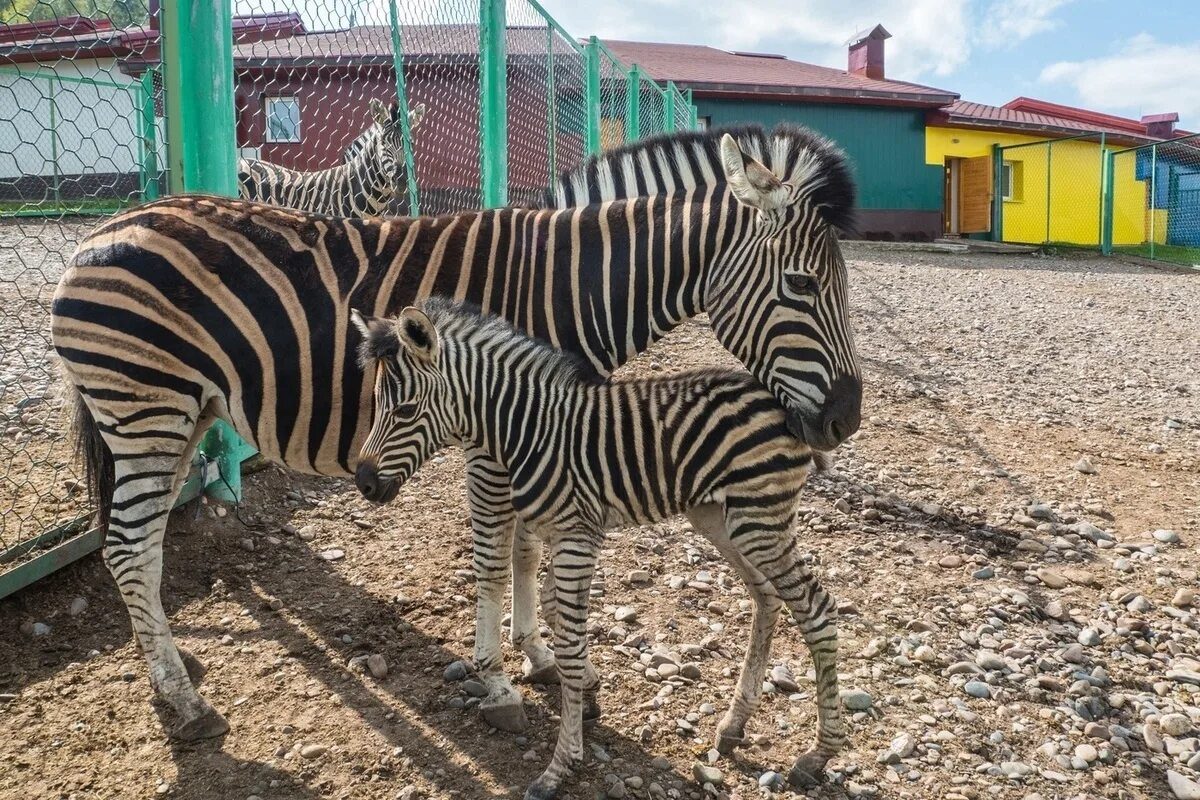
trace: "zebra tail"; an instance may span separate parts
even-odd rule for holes
[[[97,506],[97,523],[102,531],[107,531],[112,508],[115,479],[114,462],[111,451],[101,435],[99,427],[78,390],[71,386],[72,399],[74,406],[74,432],[76,439],[76,456],[84,461],[89,502]]]

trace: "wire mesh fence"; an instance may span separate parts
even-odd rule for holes
[[[1103,210],[1102,199],[1106,153],[1104,135],[1044,141],[999,148],[996,159],[995,192],[998,238],[1008,242],[1035,244],[1100,247]]]
[[[1112,199],[1108,213],[1110,220],[1106,250],[1200,268],[1200,134],[1113,153],[1110,160],[1113,179]]]
[[[647,79],[594,40],[585,42],[570,35],[533,0],[234,0],[231,11],[233,129],[211,132],[236,149],[241,170],[253,159],[308,173],[380,156],[371,136],[378,107],[391,108],[404,132],[385,211],[429,214],[537,200],[558,172],[605,148],[693,123],[694,111],[682,94]],[[98,546],[68,437],[48,320],[53,291],[76,245],[102,217],[173,190],[187,189],[185,175],[169,173],[168,121],[162,56],[164,41],[157,0],[0,0],[0,596]],[[188,7],[186,0],[169,0],[168,9]]]
[[[68,439],[55,356],[49,342],[48,312],[54,288],[75,245],[102,216],[158,195],[163,190],[165,145],[157,45],[146,0],[31,0],[0,5],[0,174],[0,577],[30,575],[70,560],[94,546],[86,537],[88,512]]]

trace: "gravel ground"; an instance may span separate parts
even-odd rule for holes
[[[854,315],[866,374],[866,419],[859,435],[838,453],[835,471],[813,479],[797,531],[841,605],[841,677],[851,736],[816,798],[1200,798],[1200,624],[1194,604],[1200,553],[1200,276],[1086,258],[941,255],[850,247]],[[470,657],[474,599],[461,457],[452,450],[423,469],[390,507],[370,507],[344,482],[293,477],[273,468],[251,477],[240,515],[203,504],[177,511],[167,548],[164,596],[176,636],[211,667],[203,690],[232,723],[227,738],[188,747],[169,744],[150,705],[146,673],[112,582],[91,557],[0,606],[0,797],[477,798],[516,796],[547,762],[557,725],[555,693],[524,686],[532,726],[523,737],[488,730],[478,722],[470,685],[455,662]],[[732,690],[749,623],[748,595],[711,547],[677,522],[613,532],[592,603],[592,653],[605,679],[599,698],[605,716],[587,734],[588,762],[566,790],[567,797],[789,797],[775,779],[809,743],[815,719],[809,661],[794,625],[781,625],[763,704],[749,725],[753,745],[726,759],[709,753],[715,725]],[[694,321],[628,367],[627,373],[730,363],[703,323]]]

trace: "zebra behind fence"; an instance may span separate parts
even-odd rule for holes
[[[815,663],[819,719],[815,746],[796,761],[789,778],[800,787],[814,786],[824,776],[824,765],[844,744],[837,686],[836,604],[800,559],[792,528],[799,492],[813,461],[810,448],[794,437],[775,398],[747,373],[708,371],[658,378],[601,383],[581,372],[568,357],[525,336],[500,319],[486,319],[440,299],[403,310],[397,320],[354,320],[364,337],[362,358],[376,373],[374,424],[361,452],[355,481],[365,497],[378,501],[389,497],[434,453],[452,442],[501,466],[470,494],[472,519],[518,518],[528,531],[549,543],[556,608],[554,642],[562,686],[562,720],[550,767],[530,786],[525,798],[550,798],[583,758],[582,730],[589,588],[606,529],[655,522],[683,513],[718,548],[746,583],[755,604],[752,633],[733,702],[717,729],[717,750],[726,753],[744,736],[744,725],[758,703],[780,605],[786,604],[799,624]],[[490,530],[475,534],[493,540],[498,569],[476,584],[481,604],[502,604],[507,575],[502,554],[513,545]],[[487,637],[499,640],[499,624]]]
[[[384,213],[393,198],[402,196],[406,192],[403,147],[403,133],[397,104],[386,107],[375,98],[368,101],[373,124],[346,149],[342,163],[327,169],[309,172],[293,170],[260,160],[240,159],[238,166],[239,196],[243,199],[332,216],[359,217]],[[425,113],[425,105],[419,104],[409,111],[409,131],[419,124]]]
[[[777,397],[790,430],[818,449],[832,449],[858,428],[862,388],[847,313],[847,277],[835,230],[850,218],[853,190],[842,155],[826,141],[795,127],[774,134],[790,143],[788,180],[782,180],[725,136],[721,178],[681,193],[607,202],[574,209],[498,209],[431,218],[331,218],[223,198],[191,196],[169,198],[115,215],[82,240],[60,282],[51,312],[52,340],[77,396],[81,439],[106,535],[103,555],[122,592],[150,668],[152,685],[180,717],[173,734],[186,740],[221,734],[228,725],[190,683],[185,665],[199,665],[172,640],[159,593],[165,523],[198,442],[215,418],[225,419],[264,456],[301,472],[350,476],[371,420],[370,378],[356,364],[357,337],[348,331],[350,309],[382,317],[435,293],[469,301],[584,361],[585,369],[604,376],[694,314],[707,311],[717,338]],[[553,671],[553,656],[537,634],[535,574],[539,555],[531,537],[521,537],[514,582],[513,640],[525,651],[529,675]],[[491,719],[521,725],[521,701],[494,653],[480,653],[476,664],[498,689]],[[482,457],[469,463],[468,483],[473,486],[495,469]],[[495,551],[480,540],[475,565],[482,572]],[[480,604],[481,629],[498,609]]]

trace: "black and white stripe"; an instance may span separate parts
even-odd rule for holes
[[[260,160],[240,159],[238,165],[239,196],[243,199],[332,216],[357,217],[383,214],[393,199],[404,194],[403,128],[399,123],[399,109],[396,104],[386,107],[376,99],[368,102],[374,123],[346,149],[342,163],[327,169],[309,172],[290,169]],[[424,115],[424,106],[419,104],[409,112],[409,130],[416,127]]]
[[[751,638],[732,705],[717,729],[717,748],[726,754],[744,737],[744,725],[758,703],[779,609],[786,604],[799,624],[814,659],[819,717],[815,746],[798,759],[790,775],[794,783],[806,787],[822,779],[825,764],[844,744],[837,688],[836,604],[801,560],[792,528],[799,491],[814,461],[811,449],[793,436],[774,397],[746,373],[712,371],[602,384],[580,370],[568,357],[525,336],[500,319],[486,318],[439,299],[403,310],[397,320],[354,319],[364,336],[363,359],[376,369],[374,424],[361,452],[355,481],[368,500],[387,500],[433,454],[450,443],[461,445],[472,460],[488,462],[487,471],[472,471],[471,507],[477,548],[482,540],[491,550],[476,560],[480,617],[475,656],[481,679],[493,682],[499,669],[499,610],[507,580],[513,518],[549,545],[553,580],[555,653],[562,686],[562,722],[553,759],[525,798],[550,798],[581,761],[584,691],[589,681],[586,632],[590,584],[606,529],[650,523],[683,513],[722,552],[746,583],[756,604]],[[485,702],[485,717],[500,702],[515,702],[491,693]]]
[[[199,196],[172,197],[118,214],[82,240],[59,284],[52,311],[52,340],[78,398],[89,471],[108,531],[104,550],[126,600],[158,690],[182,716],[182,736],[208,735],[225,724],[189,684],[158,598],[163,530],[197,442],[215,418],[225,419],[266,457],[302,472],[349,476],[370,425],[372,377],[357,367],[350,310],[383,317],[432,294],[470,301],[581,360],[586,371],[603,377],[687,318],[707,310],[717,336],[777,398],[790,430],[817,449],[832,449],[858,428],[861,387],[847,312],[846,272],[833,226],[847,217],[852,190],[842,157],[825,141],[797,131],[795,162],[808,165],[802,177],[786,184],[725,137],[720,180],[679,193],[610,201],[572,209],[499,209],[432,218],[333,218],[230,199]],[[526,607],[539,553],[534,543],[518,550],[515,619],[532,620],[535,609]],[[550,652],[533,636],[526,642],[532,670],[545,667]]]

